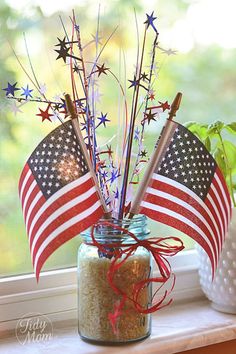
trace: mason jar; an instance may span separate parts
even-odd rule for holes
[[[137,216],[130,220],[124,220],[120,221],[116,220],[105,220],[93,228],[93,238],[91,232],[91,228],[82,233],[83,242],[80,247],[78,253],[78,330],[80,335],[83,340],[91,342],[111,345],[137,341],[141,340],[149,336],[151,331],[151,315],[141,310],[150,308],[152,298],[152,293],[151,284],[145,282],[151,275],[152,267],[151,260],[151,256],[148,250],[142,246],[136,247],[127,258],[127,253],[121,252],[136,242],[126,231],[130,232],[135,235],[138,240],[143,240],[149,235],[149,231],[147,227],[147,220],[145,216]],[[118,268],[113,274],[112,280],[113,286],[108,278],[113,264],[116,256],[116,266],[118,263]],[[137,284],[141,284],[143,280],[145,285],[140,290],[137,298],[134,297],[134,290]],[[116,316],[115,324],[112,325],[111,318],[115,311],[119,312]],[[117,307],[122,301],[124,302],[119,311]],[[138,301],[138,309],[135,305]],[[97,241],[101,248],[96,245]],[[96,243],[92,242],[95,238]],[[117,260],[117,251],[119,255]],[[115,289],[119,289],[118,293]]]

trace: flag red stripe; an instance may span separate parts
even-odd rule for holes
[[[184,207],[172,201],[159,196],[157,196],[147,193],[145,200],[146,201],[155,205],[157,205],[161,206],[178,213],[190,220],[200,228],[207,237],[209,240],[214,250],[215,255],[219,255],[219,252],[221,248],[218,238],[217,239],[217,249],[214,240],[214,235],[212,235],[204,223],[194,214],[190,211],[188,210]],[[186,224],[187,229],[190,226]],[[200,237],[203,237],[200,235],[199,233]]]
[[[205,209],[194,199],[188,194],[185,192],[167,183],[160,181],[152,179],[150,185],[152,188],[168,193],[177,197],[185,202],[189,204],[199,212],[204,218],[210,226],[216,236],[218,233],[220,237],[220,225],[219,220],[214,218],[216,223],[218,227],[218,230],[216,229],[212,219]],[[144,196],[144,202],[146,197],[147,196]]]
[[[35,205],[30,214],[28,221],[27,228],[27,232],[29,236],[29,230],[32,223],[35,217],[35,216],[41,207],[45,204],[46,200],[46,198],[42,195],[38,201]],[[26,217],[27,218],[28,214]]]
[[[60,216],[50,223],[43,231],[38,238],[36,243],[33,250],[32,248],[30,252],[33,252],[32,257],[33,263],[34,265],[36,254],[39,248],[48,236],[56,229],[67,221],[74,217],[74,216],[78,215],[93,205],[98,200],[96,192],[94,194],[89,197],[89,199],[81,201],[81,202],[75,205],[70,209],[61,214],[60,215]],[[32,242],[30,242],[30,247],[32,246]],[[83,224],[83,220],[79,223]],[[47,217],[45,215],[45,221]],[[83,229],[85,229],[84,226]],[[30,240],[33,241],[33,239]]]
[[[21,193],[22,183],[23,185],[23,180],[24,180],[26,175],[29,170],[29,167],[27,163],[26,164],[24,167],[20,176],[18,186],[19,194]]]
[[[217,167],[216,171],[217,175],[219,178],[223,187],[226,197],[228,201],[228,205],[229,203],[231,214],[232,212],[231,203],[231,199],[228,188],[223,175],[220,169]]]
[[[50,243],[44,250],[42,254],[40,256],[37,263],[35,271],[37,280],[38,280],[41,268],[50,255],[63,244],[80,233],[82,231],[88,228],[89,227],[99,219],[104,213],[103,207],[101,206],[97,209],[83,221],[83,227],[81,227],[81,222],[79,222],[75,224],[57,236],[57,238]]]
[[[36,196],[40,190],[37,184],[36,184],[31,193],[26,203],[25,208],[23,212],[24,212],[24,219],[26,222],[27,215],[29,208]]]
[[[225,227],[226,230],[227,228],[227,227],[230,215],[229,215],[227,206],[222,192],[220,188],[216,179],[214,178],[212,182],[213,184],[213,185],[217,191],[219,197],[221,202],[221,211],[223,208],[224,213]]]
[[[183,222],[175,218],[174,217],[164,213],[146,208],[145,207],[141,207],[140,212],[157,221],[172,227],[181,231],[189,236],[199,243],[207,253],[209,256],[213,270],[215,269],[214,260],[213,255],[209,246],[204,239],[200,236],[198,232],[191,227],[190,226],[186,227],[187,225]]]
[[[31,174],[25,185],[21,198],[21,203],[23,208],[25,198],[29,188],[30,188],[31,185],[34,181],[35,180],[33,175]]]
[[[215,210],[212,205],[212,203],[209,199],[209,192],[207,196],[207,197],[204,202],[205,202],[206,206],[210,209],[212,214],[214,218],[217,222],[218,227],[219,225],[220,233],[219,237],[221,244],[222,244],[224,236],[223,230],[223,226],[222,221],[220,221],[217,215]]]
[[[68,191],[50,204],[40,216],[36,222],[32,230],[30,237],[30,246],[31,248],[32,241],[34,237],[34,236],[39,228],[45,220],[45,219],[59,208],[68,202],[75,198],[89,189],[94,185],[92,178],[89,178],[88,180],[75,188],[72,189]],[[29,231],[30,229],[30,224],[29,226]],[[31,225],[33,221],[34,220],[32,220]]]
[[[227,225],[226,227],[227,222],[225,218],[225,216],[221,209],[220,204],[217,198],[215,193],[212,189],[211,187],[208,193],[212,198],[217,209],[220,216],[221,222],[222,222],[223,230],[223,234],[225,234],[226,230]],[[217,191],[218,193],[218,190]],[[213,209],[213,206],[212,207]]]

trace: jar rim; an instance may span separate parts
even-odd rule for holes
[[[102,238],[110,238],[120,239],[118,240],[130,238],[130,236],[121,231],[119,228],[120,227],[132,232],[137,236],[142,236],[140,237],[145,238],[151,232],[147,228],[147,217],[144,215],[136,215],[131,219],[127,219],[125,218],[120,220],[113,218],[107,219],[103,218],[99,220],[93,231],[95,237],[99,239]],[[91,232],[92,226],[82,232],[81,235],[84,240],[91,239]],[[112,230],[112,223],[115,226]],[[104,223],[108,223],[107,225]],[[98,223],[101,222],[101,224]],[[118,226],[118,228],[115,227]]]

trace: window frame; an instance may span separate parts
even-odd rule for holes
[[[0,278],[0,311],[1,315],[0,322],[0,333],[14,329],[18,319],[27,314],[32,313],[38,313],[48,315],[53,322],[76,319],[77,315],[77,267],[42,272],[38,284],[34,274],[29,274]],[[188,301],[199,298],[203,296],[199,281],[198,272],[198,262],[196,250],[187,250],[169,259],[172,269],[176,276],[176,284],[171,296],[175,301]],[[154,265],[154,277],[158,270]]]

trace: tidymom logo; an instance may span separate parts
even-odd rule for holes
[[[28,343],[36,342],[49,341],[53,336],[53,328],[51,320],[47,316],[37,313],[29,313],[20,318],[17,323],[15,333],[16,331],[16,337],[20,344],[24,345]]]

